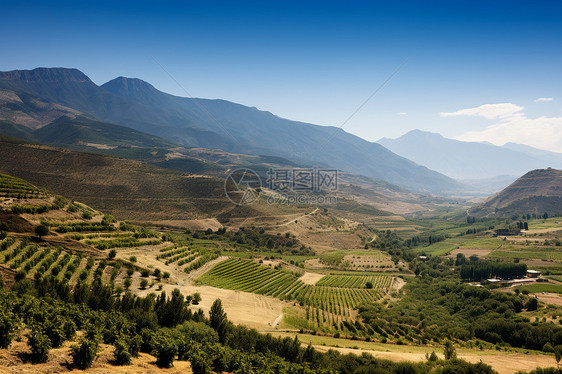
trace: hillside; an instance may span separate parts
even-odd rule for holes
[[[562,214],[562,170],[549,169],[540,169],[531,171],[527,173],[499,193],[493,196],[480,205],[470,209],[467,214],[479,217],[508,217],[513,215],[530,214],[541,216],[546,213],[550,216]]]
[[[490,144],[471,142],[466,142],[445,138],[439,134],[414,130],[396,139],[383,138],[378,142],[397,154],[416,161],[420,164],[456,179],[485,179],[497,177],[502,175],[513,176],[512,182],[518,176],[530,170],[549,167],[562,168],[562,155],[551,152],[540,151],[530,147],[511,144],[501,147]]]
[[[0,121],[7,122],[32,130],[38,129],[62,117],[73,119],[82,113],[75,110],[37,98],[25,93],[18,93],[8,90],[0,89]]]
[[[75,69],[53,68],[41,68],[28,71],[13,71],[0,73],[0,88],[32,94],[48,101],[67,106],[103,121],[126,126],[174,141],[189,147],[218,148],[226,151],[238,153],[263,154],[284,157],[294,162],[308,164],[325,165],[387,181],[412,190],[433,193],[449,193],[457,191],[460,187],[456,181],[397,155],[376,143],[371,143],[335,127],[320,126],[283,119],[267,112],[222,100],[191,99],[173,96],[159,91],[147,83],[137,79],[118,78],[99,87],[81,72]]]
[[[157,168],[141,162],[100,155],[76,152],[43,146],[37,146],[7,142],[0,142],[0,171],[25,179],[36,185],[41,185],[56,193],[85,203],[123,218],[140,220],[209,218],[232,206],[224,196],[222,179],[181,173],[176,171]]]

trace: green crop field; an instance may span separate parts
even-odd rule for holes
[[[315,286],[343,287],[341,288],[366,288],[367,283],[370,282],[373,288],[388,289],[391,282],[391,278],[385,275],[329,275],[324,277],[317,282]]]
[[[274,269],[257,263],[253,261],[237,258],[231,258],[218,264],[198,279],[199,283],[215,287],[255,293],[299,302],[306,309],[306,318],[312,326],[327,329],[341,329],[342,325],[353,319],[354,309],[365,303],[372,303],[378,300],[387,292],[391,282],[391,277],[385,275],[349,276],[341,275],[327,276],[324,284],[311,285],[305,284],[299,279],[300,275],[281,269]],[[374,288],[368,289],[360,286],[370,281]]]
[[[554,293],[562,294],[562,285],[546,284],[532,284],[534,285],[519,286],[515,288],[521,291],[526,290],[530,293],[539,293],[543,292]]]

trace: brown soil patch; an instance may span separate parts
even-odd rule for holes
[[[305,268],[314,269],[326,269],[330,267],[328,266],[321,261],[320,259],[316,258],[314,259],[307,260],[304,262]]]
[[[206,230],[210,228],[214,231],[218,229],[223,227],[221,223],[215,218],[208,219],[188,220],[161,220],[159,221],[145,222],[151,226],[164,226],[181,229],[188,229],[194,231],[202,231]]]
[[[326,275],[322,274],[309,272],[305,272],[304,275],[299,278],[303,283],[311,285],[314,285],[321,279]]]
[[[5,287],[10,288],[15,284],[15,277],[16,271],[7,267],[4,265],[0,265],[0,276]]]
[[[9,211],[0,210],[0,221],[6,224],[7,231],[12,232],[24,233],[29,232],[33,232],[33,226],[28,222],[24,219],[20,217],[20,216]]]
[[[277,319],[283,312],[283,308],[294,305],[274,298],[240,291],[227,290],[206,286],[197,286],[188,284],[180,286],[165,285],[164,290],[169,296],[174,288],[179,288],[183,295],[190,295],[196,292],[200,293],[202,297],[200,304],[196,306],[192,306],[193,310],[202,309],[207,316],[213,302],[217,299],[221,299],[224,309],[227,314],[229,320],[236,324],[240,324],[260,330],[264,330],[271,329]],[[153,291],[147,290],[139,293],[143,296]]]
[[[552,293],[536,293],[532,295],[534,295],[542,302],[546,304],[550,304],[558,306],[562,306],[562,297],[560,294]]]
[[[460,253],[464,254],[467,258],[473,255],[476,255],[480,257],[484,257],[488,255],[494,249],[480,248],[459,248],[453,250],[449,252],[449,257],[456,257],[457,254]]]

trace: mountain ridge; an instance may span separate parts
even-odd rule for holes
[[[533,148],[536,152],[533,154],[528,146],[503,147],[477,142],[465,142],[444,137],[440,134],[418,130],[413,130],[396,139],[381,138],[378,142],[403,157],[414,159],[419,163],[456,179],[487,179],[505,175],[513,176],[513,179],[529,170],[551,167],[562,168],[562,154],[557,155],[552,153],[547,157],[539,157],[540,151]]]
[[[33,73],[0,72],[0,88],[26,92],[48,100],[80,111],[101,121],[129,127],[191,147],[219,148],[229,152],[253,154],[267,154],[286,158],[297,163],[328,165],[340,169],[384,180],[419,192],[444,194],[456,192],[461,188],[460,184],[448,177],[397,155],[377,143],[372,143],[333,127],[327,127],[288,120],[260,110],[223,100],[193,99],[174,96],[159,91],[149,84],[141,84],[140,80],[129,81],[122,77],[106,83],[101,88],[74,69],[67,72],[60,68],[48,72],[43,68]],[[61,81],[56,80],[56,74],[62,74]],[[129,89],[124,91],[125,82]]]

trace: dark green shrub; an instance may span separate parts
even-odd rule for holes
[[[122,339],[120,339],[115,342],[115,348],[114,352],[115,362],[118,365],[130,365],[131,363],[131,355],[128,344]]]
[[[43,363],[47,361],[49,355],[49,351],[51,347],[51,342],[47,336],[42,332],[40,328],[36,327],[31,330],[31,331],[27,336],[29,346],[31,350],[30,359],[31,357],[32,362],[39,363]]]
[[[166,368],[173,366],[173,362],[177,353],[177,347],[173,341],[169,338],[165,337],[161,337],[156,341],[156,345],[155,350],[153,353],[157,359],[156,363],[159,367]]]
[[[41,225],[36,226],[34,230],[36,235],[40,237],[47,235],[49,232],[49,227],[43,224],[39,224]]]
[[[8,347],[11,343],[17,327],[16,322],[15,316],[10,311],[6,311],[0,310],[0,348],[4,349]]]
[[[71,354],[73,361],[74,366],[80,369],[86,369],[92,366],[93,362],[96,357],[99,350],[99,346],[97,341],[89,339],[82,339],[78,345],[71,346]]]

